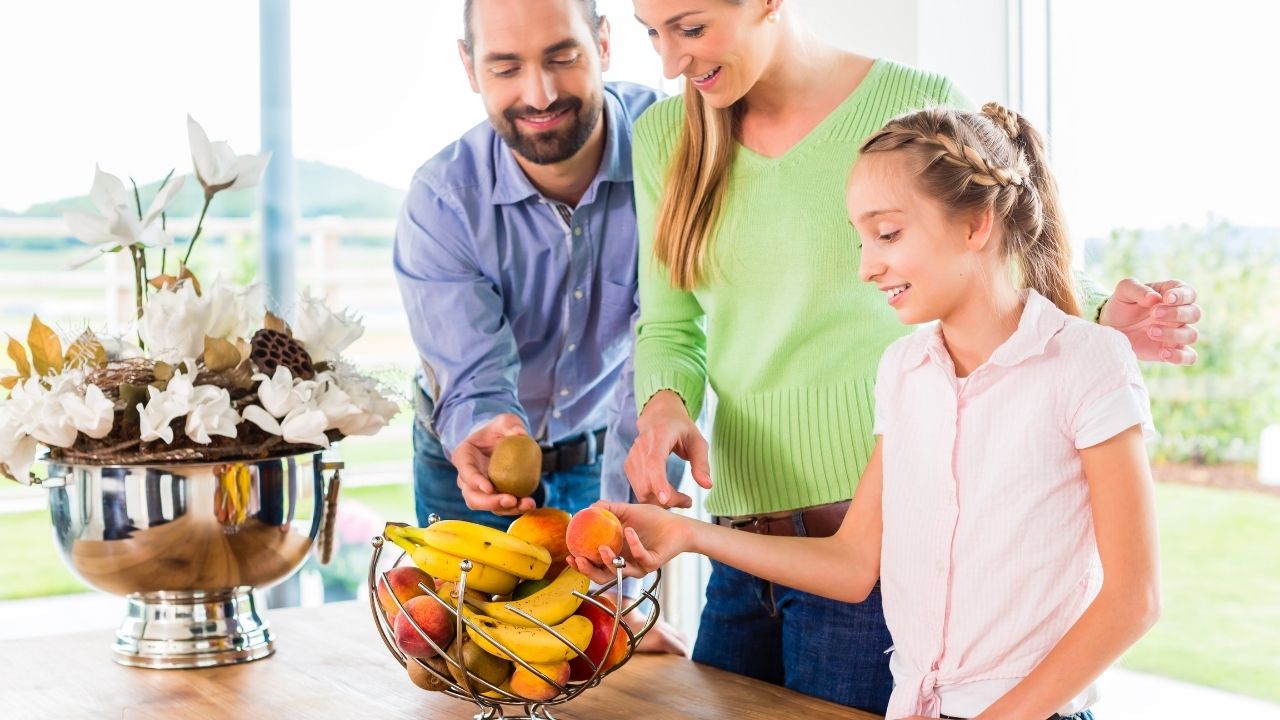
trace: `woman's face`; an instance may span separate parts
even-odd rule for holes
[[[763,73],[771,53],[771,34],[767,29],[775,25],[766,19],[772,7],[764,0],[634,0],[635,16],[646,27],[655,50],[662,59],[664,75],[671,80],[682,75],[700,92],[712,107],[727,108],[746,95]]]
[[[972,250],[966,241],[971,233],[970,223],[947,212],[947,208],[918,189],[915,176],[902,152],[875,152],[861,157],[853,169],[847,191],[847,207],[850,219],[861,238],[860,279],[875,283],[904,324],[914,324],[947,318],[973,294],[975,281],[984,280],[980,253]]]

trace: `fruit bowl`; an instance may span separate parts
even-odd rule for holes
[[[453,552],[457,569],[442,567],[436,556],[426,559],[406,549],[386,570],[379,563],[386,539],[375,536],[368,577],[370,607],[376,627],[390,653],[419,687],[444,693],[477,705],[477,720],[555,720],[548,708],[570,701],[625,664],[659,617],[657,590],[662,579],[660,570],[632,604],[617,608],[604,594],[621,583],[626,561],[615,559],[616,579],[587,593],[586,579],[569,567],[534,594],[522,599],[491,599],[494,567],[482,562],[494,551],[492,542],[481,542],[474,553]],[[485,661],[508,664],[507,677],[486,670]],[[623,620],[633,613],[644,620],[636,631]],[[426,565],[436,571],[429,575],[414,569]],[[428,529],[407,528],[418,533],[433,531],[437,518]],[[422,578],[406,589],[406,578]],[[415,596],[401,600],[407,589]]]

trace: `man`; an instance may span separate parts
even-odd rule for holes
[[[459,53],[473,90],[481,95],[489,119],[427,161],[415,174],[397,227],[393,263],[423,369],[415,389],[418,411],[414,429],[416,510],[421,525],[431,513],[505,528],[514,516],[544,504],[575,512],[600,498],[602,478],[623,499],[630,488],[621,465],[637,432],[629,365],[636,300],[637,236],[632,188],[630,131],[634,119],[660,96],[656,91],[633,84],[604,82],[601,73],[609,66],[609,22],[597,14],[594,0],[467,0]],[[523,432],[544,446],[543,474],[538,491],[529,499],[496,493],[487,476],[488,459],[499,438]],[[660,631],[653,648],[683,652],[682,642]],[[676,462],[672,478],[678,478],[684,466]]]

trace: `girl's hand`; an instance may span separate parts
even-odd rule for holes
[[[692,508],[692,498],[672,488],[666,476],[666,461],[673,452],[690,463],[691,474],[697,483],[708,490],[711,486],[707,443],[690,417],[680,397],[672,391],[664,390],[654,395],[645,406],[637,422],[639,434],[626,459],[624,469],[639,502],[667,507]]]
[[[691,523],[697,522],[651,505],[612,503],[601,501],[597,505],[608,510],[618,517],[624,527],[624,546],[622,555],[627,562],[624,575],[634,577],[641,577],[661,567],[677,555],[689,549],[691,538]],[[565,561],[597,583],[606,583],[617,577],[612,564],[616,555],[609,547],[601,546],[600,551],[603,562],[600,566],[586,558],[572,555]]]
[[[1128,336],[1137,358],[1149,361],[1159,361],[1177,365],[1190,365],[1196,363],[1197,353],[1191,346],[1198,340],[1198,332],[1194,325],[1201,319],[1201,308],[1195,303],[1196,293],[1194,288],[1176,280],[1144,284],[1132,279],[1124,279],[1117,285],[1113,294],[1103,305],[1098,323],[1118,330]]]

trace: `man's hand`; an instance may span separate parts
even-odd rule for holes
[[[1111,297],[1104,303],[1099,319],[1100,324],[1119,330],[1128,337],[1138,359],[1164,362],[1177,365],[1190,365],[1196,362],[1197,354],[1191,346],[1198,340],[1198,331],[1194,326],[1201,318],[1201,308],[1195,303],[1196,293],[1194,288],[1176,280],[1171,280],[1147,284],[1130,278],[1120,281]]]
[[[493,449],[501,438],[513,435],[528,435],[527,430],[518,415],[506,413],[497,416],[467,437],[453,452],[451,460],[458,473],[457,482],[467,506],[473,510],[486,511],[501,515],[519,515],[534,509],[536,505],[532,498],[517,498],[512,495],[497,493],[488,478],[488,466]]]
[[[672,488],[666,474],[667,459],[673,453],[688,461],[693,479],[702,487],[710,489],[711,482],[708,458],[708,444],[689,415],[681,398],[675,392],[663,390],[650,399],[644,408],[637,423],[639,434],[630,451],[624,464],[625,473],[639,502],[659,505],[664,508],[677,507],[692,508],[692,498]]]

